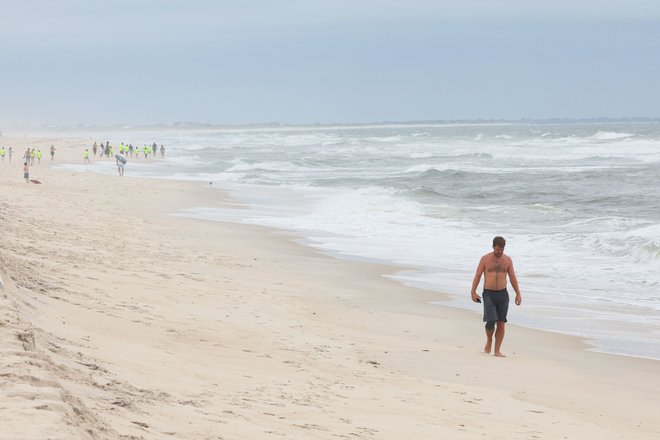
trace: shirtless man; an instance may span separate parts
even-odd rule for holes
[[[504,249],[506,242],[503,237],[498,236],[493,239],[493,252],[484,255],[480,260],[472,283],[471,296],[474,302],[481,302],[481,298],[477,295],[476,290],[480,282],[482,274],[484,275],[483,297],[484,313],[483,321],[487,322],[485,326],[487,339],[484,352],[490,354],[492,346],[493,335],[495,335],[495,346],[494,356],[505,357],[500,350],[505,333],[505,326],[509,300],[509,295],[507,289],[507,273],[510,279],[511,284],[516,293],[515,304],[520,305],[522,300],[511,257],[504,255]]]

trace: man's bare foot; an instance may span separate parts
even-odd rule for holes
[[[501,357],[505,357],[507,356],[500,352],[496,352],[495,351],[494,356]]]
[[[484,348],[484,353],[489,354],[490,354],[492,345],[492,341],[488,341],[490,342],[487,342]]]

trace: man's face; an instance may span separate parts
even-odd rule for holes
[[[504,247],[502,246],[495,246],[493,247],[494,251],[494,255],[497,257],[501,257],[503,255]]]

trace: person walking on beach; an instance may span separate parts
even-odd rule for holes
[[[89,153],[89,149],[85,149],[84,153],[83,154],[84,158],[84,162],[86,163],[90,163]]]
[[[23,173],[24,171],[24,176],[26,183],[29,183],[29,166],[27,160],[25,163],[24,161]]]
[[[2,159],[3,162],[5,159],[5,157],[6,151],[4,147],[0,148],[0,155]]]
[[[119,177],[124,175],[124,168],[127,161],[126,157],[122,154],[117,154],[115,155],[116,161],[116,163],[118,170]]]
[[[42,158],[42,153],[40,149],[38,149],[36,155],[37,159],[39,165]]]
[[[511,257],[504,255],[504,249],[506,242],[503,237],[497,236],[493,240],[493,251],[481,257],[472,284],[471,292],[472,302],[482,302],[482,298],[477,295],[476,291],[482,276],[484,276],[483,295],[484,318],[487,341],[483,352],[490,354],[494,335],[495,339],[494,356],[505,357],[500,350],[505,333],[505,325],[507,321],[507,316],[509,301],[509,295],[507,289],[507,274],[516,293],[515,300],[515,305],[521,305],[522,300]]]
[[[51,145],[50,150],[50,154],[52,162],[54,159],[55,152],[56,148],[55,149],[54,145]]]
[[[11,146],[8,148],[8,152],[9,162],[11,162],[13,153],[13,149]]]

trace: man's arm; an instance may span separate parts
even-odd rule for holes
[[[517,278],[514,271],[513,262],[511,261],[509,265],[508,272],[510,282],[516,293],[515,302],[516,305],[521,305],[522,301],[518,283]]]
[[[480,259],[480,260],[477,268],[475,274],[472,284],[471,292],[472,302],[480,302],[481,298],[477,295],[476,290],[479,284],[481,277],[484,272],[485,268],[485,256]]]

